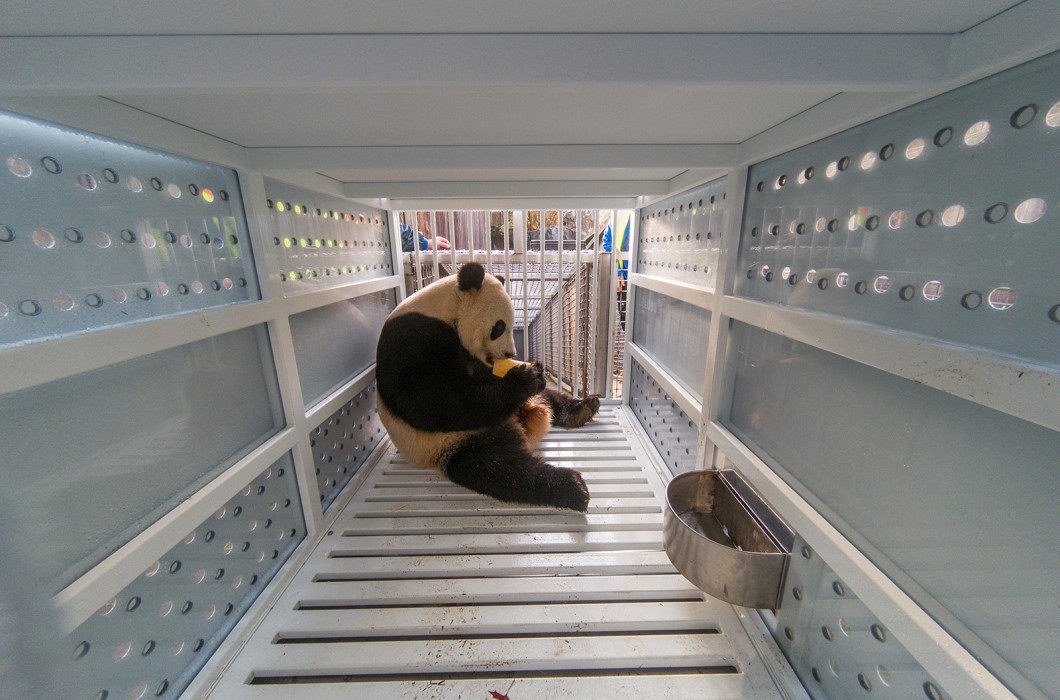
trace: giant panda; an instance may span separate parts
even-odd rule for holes
[[[546,388],[540,363],[517,365],[501,378],[491,372],[494,361],[515,356],[513,304],[500,279],[486,273],[482,265],[468,262],[454,275],[443,278],[413,294],[394,309],[382,327],[378,342],[376,375],[380,418],[398,450],[412,465],[439,470],[453,482],[504,501],[550,506],[586,513],[590,496],[582,476],[576,471],[547,464],[531,450],[553,424],[571,428],[586,424],[599,411],[599,397],[579,399]]]

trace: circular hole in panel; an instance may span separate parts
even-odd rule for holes
[[[211,282],[211,288],[215,291],[220,291],[221,287],[221,285],[220,281],[216,280],[215,280]]]
[[[185,537],[182,541],[186,544],[190,544],[194,542],[197,536],[197,532],[193,530],[187,535]]]
[[[192,648],[193,652],[197,652],[201,651],[205,644],[205,640],[201,638],[197,639]]]
[[[9,315],[10,311],[6,304],[0,303],[0,318],[5,318]]]
[[[832,588],[835,593],[839,596],[845,596],[846,591],[844,586],[841,581],[835,580],[837,581],[833,581]]]
[[[152,296],[151,291],[146,288],[141,288],[135,293],[140,300],[145,301],[149,300]]]
[[[940,299],[944,290],[944,286],[942,282],[935,280],[925,283],[922,289],[922,294],[925,299],[929,301],[934,301]]]
[[[800,171],[797,176],[796,181],[798,185],[804,185],[807,180],[805,175],[805,171]]]
[[[222,568],[218,568],[214,575],[214,580],[219,580],[223,578],[225,574],[225,570]]]
[[[211,237],[208,233],[204,232],[199,235],[199,240],[205,245],[209,245],[211,242]]]
[[[126,606],[126,610],[129,612],[132,612],[139,608],[142,600],[139,596],[134,596],[129,599]]]
[[[933,142],[936,146],[941,147],[945,146],[951,141],[954,134],[954,131],[952,127],[945,127],[936,132],[933,138]]]
[[[811,670],[811,674],[814,679],[817,683],[822,683],[822,677],[820,671],[815,666]]]
[[[182,246],[189,249],[193,247],[193,237],[189,234],[186,233],[181,235],[179,239]]]
[[[154,249],[157,245],[157,239],[150,233],[145,233],[141,238],[141,242],[145,248],[150,249]]]
[[[154,576],[158,574],[161,569],[161,562],[156,560],[153,564],[148,567],[144,572],[144,576],[149,578]]]
[[[790,267],[787,266],[782,269],[781,274],[781,278],[788,279],[792,273],[792,271]]]
[[[82,172],[77,177],[77,182],[81,188],[87,191],[95,191],[98,186],[96,179],[90,174],[86,172]]]
[[[212,240],[213,247],[218,250],[224,249],[224,241],[219,237],[214,237]]]
[[[157,645],[155,641],[149,639],[144,645],[141,651],[141,656],[147,656],[151,654],[155,649]]]
[[[985,141],[990,132],[990,122],[985,121],[979,121],[969,127],[963,135],[963,142],[969,146],[975,146],[980,144]]]
[[[848,218],[847,225],[847,229],[852,232],[857,230],[859,226],[860,222],[860,218],[858,214],[853,214]]]
[[[851,159],[847,156],[843,156],[838,162],[837,166],[839,171],[846,171],[850,167]]]
[[[1046,116],[1045,121],[1048,126],[1054,128],[1060,126],[1060,100],[1051,106]]]
[[[1024,128],[1030,124],[1037,116],[1039,109],[1038,105],[1032,103],[1019,108],[1010,116],[1010,125],[1015,128],[1020,129]]]
[[[815,174],[815,166],[808,166],[803,172],[804,177],[807,181],[812,179]]]
[[[232,581],[232,588],[237,589],[241,587],[242,583],[242,576],[236,576]]]
[[[119,644],[115,649],[113,657],[115,661],[119,661],[127,657],[131,651],[132,647],[132,642],[126,641]]]
[[[887,293],[891,287],[891,280],[886,275],[881,275],[876,278],[873,283],[873,288],[876,293],[881,294]]]
[[[211,604],[204,610],[203,615],[205,619],[210,620],[216,615],[217,611],[217,605]]]
[[[893,674],[885,667],[879,664],[876,669],[876,674],[881,683],[885,686],[890,687],[893,682]]]
[[[193,579],[196,584],[200,584],[204,581],[206,577],[206,573],[205,569],[200,568],[193,574]]]
[[[231,541],[227,541],[223,546],[222,550],[225,555],[229,555],[234,551],[235,547],[234,543]]]
[[[140,684],[133,688],[130,696],[130,700],[141,700],[146,695],[148,688],[147,682]]]
[[[0,227],[0,242],[10,242],[15,239],[15,235],[13,231],[10,227],[4,225]]]
[[[847,637],[851,636],[851,628],[848,622],[843,618],[838,618],[838,624],[840,631]]]
[[[784,627],[784,633],[785,637],[789,640],[794,640],[794,633],[790,627]]]
[[[208,203],[212,203],[215,198],[213,191],[205,187],[201,192],[202,199]]]
[[[966,212],[965,208],[961,205],[955,204],[944,209],[940,217],[940,221],[943,226],[950,227],[956,226],[962,222],[965,216]]]
[[[40,248],[45,250],[55,248],[56,240],[53,234],[46,230],[42,229],[38,229],[33,232],[32,239],[35,245]]]
[[[988,303],[990,307],[996,310],[1003,311],[1008,309],[1015,305],[1017,300],[1017,294],[1012,288],[1006,287],[998,287],[991,291],[987,298]]]
[[[829,280],[825,277],[821,277],[817,282],[818,288],[823,291],[827,289],[829,285]]]
[[[818,217],[815,222],[815,231],[819,233],[824,231],[827,225],[827,219],[824,217]]]
[[[221,282],[222,287],[226,290],[230,290],[233,289],[234,285],[233,281],[229,278],[225,277]]]
[[[177,287],[178,293],[182,295],[186,295],[190,292],[190,288],[184,283],[179,283]]]
[[[871,169],[877,162],[877,154],[873,151],[869,151],[863,155],[859,163],[859,167],[864,171]]]
[[[132,243],[136,241],[136,234],[132,231],[128,229],[125,229],[120,232],[120,237],[123,242],[128,243]]]
[[[878,623],[873,623],[870,628],[871,633],[874,638],[881,643],[886,642],[887,638],[886,632],[884,628]]]
[[[14,175],[21,178],[27,178],[32,175],[33,169],[30,163],[20,156],[12,155],[5,160],[9,171]]]
[[[788,228],[788,233],[794,235],[796,234],[798,226],[799,226],[798,222],[790,221]]]
[[[792,594],[795,600],[802,600],[803,596],[802,592],[800,588],[796,586],[792,590]]]
[[[164,188],[163,184],[160,179],[156,177],[152,177],[150,180],[150,184],[155,191],[161,192]]]
[[[169,681],[164,679],[159,685],[156,689],[155,694],[156,697],[160,697],[165,694],[169,687]]]
[[[190,195],[194,197],[197,197],[199,193],[199,188],[195,183],[190,183],[187,188]]]
[[[858,680],[859,684],[865,691],[870,692],[872,691],[872,685],[870,679],[863,673],[858,673]]]
[[[172,644],[171,649],[173,656],[179,656],[183,651],[187,644],[182,640],[178,640]]]
[[[926,681],[922,686],[925,696],[931,700],[943,700],[943,695],[936,685],[930,681]]]
[[[171,183],[166,186],[166,190],[169,196],[174,199],[179,199],[182,195],[181,189],[175,183]]]
[[[116,609],[117,605],[117,598],[113,598],[108,601],[97,611],[100,616],[107,616]]]
[[[192,611],[193,607],[193,601],[187,601],[182,605],[181,612],[182,615],[187,615]]]
[[[865,225],[867,230],[872,231],[876,230],[879,226],[880,222],[880,217],[877,215],[872,215],[866,220]]]
[[[917,225],[922,228],[925,228],[931,225],[934,219],[934,212],[929,209],[921,212],[917,215],[916,220]]]
[[[173,574],[177,573],[180,569],[182,565],[179,560],[174,560],[170,565],[168,569],[169,573]]]
[[[919,157],[923,154],[926,148],[926,143],[925,139],[919,137],[912,140],[906,147],[904,153],[906,159],[911,160],[917,159]]]
[[[796,273],[793,272],[786,277],[786,278],[790,286],[794,286],[797,284],[799,277]]]
[[[817,278],[817,271],[814,269],[808,270],[805,276],[806,282],[812,284],[816,282]]]
[[[895,147],[893,143],[888,143],[880,149],[879,156],[881,160],[886,161],[893,157],[895,151]]]
[[[828,664],[829,670],[834,677],[839,677],[839,666],[838,662],[834,659],[829,659]]]
[[[83,242],[84,238],[83,234],[78,229],[70,227],[64,230],[64,236],[69,242],[77,244]]]
[[[196,280],[191,283],[191,290],[196,294],[201,294],[204,290],[204,286],[201,281]]]
[[[839,223],[837,219],[833,218],[834,219],[829,220],[826,227],[829,232],[836,232],[839,227]]]
[[[139,179],[134,176],[131,176],[126,179],[126,185],[129,190],[134,193],[138,193],[142,192],[143,188],[143,184]]]
[[[41,306],[37,301],[29,299],[31,300],[24,300],[19,303],[19,310],[22,315],[33,317],[38,315],[43,311]]]
[[[984,214],[984,219],[988,222],[994,224],[998,223],[1006,217],[1008,213],[1008,206],[1003,202],[999,202],[989,207]]]
[[[801,553],[804,558],[808,560],[812,558],[813,553],[811,549],[806,545],[801,546]]]
[[[1020,203],[1016,208],[1014,214],[1017,221],[1024,224],[1032,223],[1040,219],[1044,214],[1046,210],[1046,202],[1040,198],[1030,198]]]
[[[905,285],[900,288],[899,292],[899,296],[901,300],[907,301],[911,300],[916,297],[916,292],[915,288],[911,285]]]
[[[160,617],[166,617],[171,614],[175,606],[172,601],[165,601],[160,608],[159,613]]]
[[[166,283],[162,281],[156,282],[156,293],[160,296],[165,297],[170,293],[170,289]]]
[[[964,308],[971,310],[977,309],[983,303],[982,295],[976,291],[972,291],[963,295],[961,299],[961,303]]]
[[[1060,304],[1052,306],[1048,313],[1048,316],[1053,322],[1060,323]],[[1,315],[7,315],[5,314],[0,314]]]
[[[43,168],[48,172],[52,174],[58,174],[62,172],[62,166],[57,160],[50,156],[43,156],[40,161]]]
[[[770,269],[769,265],[763,265],[760,270],[760,275],[764,278],[765,278],[769,275],[770,271]]]
[[[72,660],[79,660],[85,657],[88,653],[90,649],[90,645],[87,641],[83,641],[78,644],[73,653]]]
[[[76,304],[72,296],[64,292],[55,295],[52,300],[53,304],[58,310],[66,312],[72,310]]]
[[[848,286],[849,282],[849,274],[845,272],[839,272],[836,277],[836,285],[840,288],[844,288]]]
[[[118,182],[119,178],[118,174],[111,168],[105,168],[102,172],[104,178],[107,182],[111,184],[115,184]]]
[[[834,162],[830,162],[826,168],[825,174],[827,179],[833,179],[837,174],[839,170],[837,162],[833,161]]]

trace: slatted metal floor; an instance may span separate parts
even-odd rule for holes
[[[366,476],[335,521],[215,685],[211,697],[226,700],[365,698],[612,698],[781,698],[735,608],[704,595],[673,570],[661,546],[663,480],[622,408],[605,406],[596,420],[578,431],[553,430],[540,448],[549,462],[581,470],[593,497],[587,514],[501,503],[456,486],[435,473],[411,467],[391,448]]]

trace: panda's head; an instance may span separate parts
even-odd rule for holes
[[[515,357],[516,351],[513,332],[514,318],[513,304],[503,285],[503,279],[486,273],[481,264],[469,262],[460,268],[457,277],[459,308],[455,324],[461,343],[467,351],[487,365],[492,365],[495,360]]]

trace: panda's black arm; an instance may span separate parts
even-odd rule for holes
[[[470,356],[462,346],[455,329],[442,321],[416,313],[408,313],[388,320],[384,325],[377,348],[377,383],[380,396],[389,410],[414,428],[431,432],[475,429],[500,424],[510,416],[531,396],[541,389],[531,371],[511,371],[504,379],[493,376],[489,369]]]

